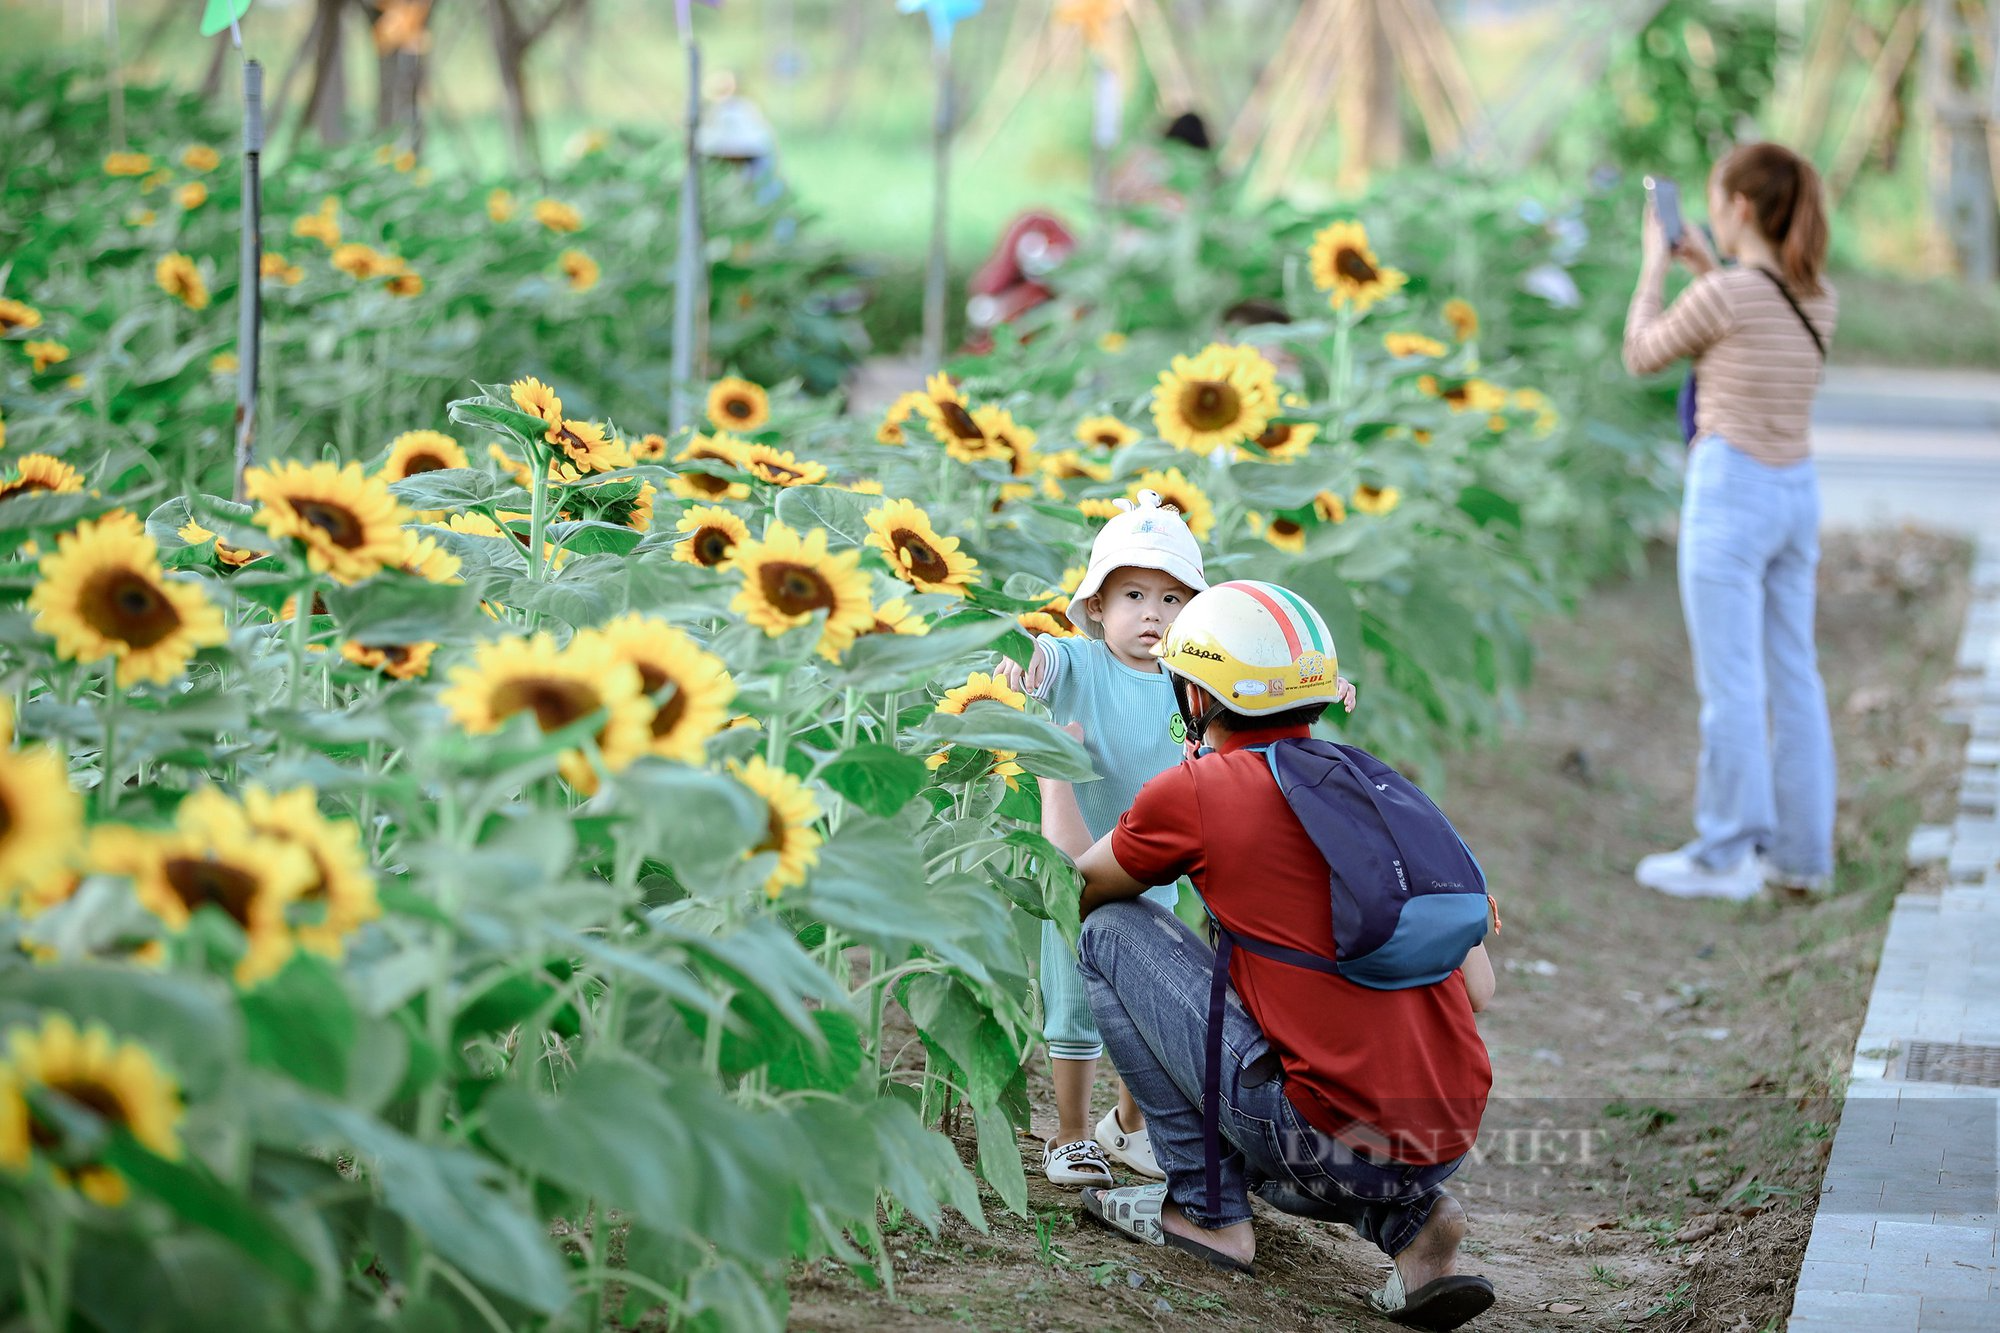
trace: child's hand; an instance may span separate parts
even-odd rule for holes
[[[1002,659],[996,668],[994,674],[1006,682],[1013,690],[1024,691],[1027,672],[1011,659]]]
[[[1073,721],[1063,725],[1061,729],[1080,743],[1085,740],[1085,731],[1081,722]]]
[[[1354,684],[1343,677],[1337,677],[1336,686],[1336,701],[1344,706],[1346,712],[1350,714],[1355,710],[1356,690]]]

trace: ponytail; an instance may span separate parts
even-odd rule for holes
[[[1775,251],[1788,285],[1803,295],[1817,295],[1830,240],[1824,194],[1818,171],[1803,157],[1776,143],[1762,142],[1736,148],[1715,167],[1715,179],[1724,197],[1742,195],[1750,201],[1756,226]]]

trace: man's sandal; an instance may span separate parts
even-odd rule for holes
[[[1164,1228],[1160,1218],[1167,1195],[1167,1185],[1156,1184],[1116,1189],[1084,1189],[1082,1197],[1084,1215],[1115,1232],[1142,1244],[1177,1248],[1223,1270],[1254,1276],[1254,1266],[1211,1246]]]
[[[1058,1146],[1045,1143],[1042,1162],[1046,1177],[1051,1183],[1064,1188],[1078,1188],[1090,1186],[1110,1186],[1115,1183],[1109,1163],[1097,1142],[1090,1139],[1080,1139]]]
[[[1369,1302],[1374,1309],[1396,1323],[1438,1333],[1456,1329],[1492,1306],[1496,1297],[1490,1280],[1480,1276],[1456,1275],[1436,1279],[1406,1294],[1400,1272],[1392,1271],[1384,1290],[1370,1295]]]

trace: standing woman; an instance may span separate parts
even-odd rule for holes
[[[1683,358],[1693,359],[1697,387],[1679,539],[1679,583],[1700,700],[1700,754],[1695,804],[1695,839],[1679,850],[1644,857],[1635,871],[1640,884],[1674,896],[1746,899],[1768,880],[1793,890],[1824,891],[1832,882],[1836,771],[1825,692],[1817,665],[1814,631],[1820,502],[1809,437],[1810,412],[1838,312],[1835,294],[1822,278],[1829,232],[1821,183],[1811,163],[1778,144],[1758,143],[1734,149],[1712,172],[1707,193],[1716,247],[1738,263],[1723,268],[1695,228],[1672,250],[1650,206],[1644,224],[1643,265],[1624,331],[1624,361],[1633,374],[1652,374]],[[1676,258],[1696,277],[1671,307],[1662,312],[1662,282]]]

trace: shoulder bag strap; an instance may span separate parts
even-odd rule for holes
[[[1757,270],[1770,280],[1791,307],[1801,324],[1809,334],[1822,360],[1826,360],[1827,352],[1824,340],[1786,284],[1776,273],[1760,266]]]

